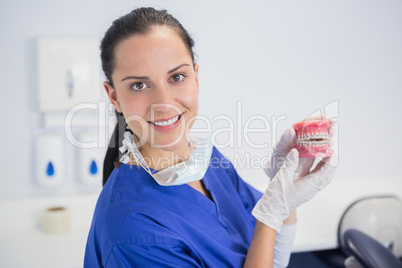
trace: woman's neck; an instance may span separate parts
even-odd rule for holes
[[[145,144],[141,146],[140,151],[148,166],[149,167],[156,170],[161,170],[178,163],[183,161],[187,161],[189,159],[192,152],[195,148],[193,146],[189,146],[188,142],[184,140],[178,147],[173,150],[164,150],[160,148],[154,147],[149,144]],[[138,164],[130,153],[131,160],[129,164],[138,165]]]

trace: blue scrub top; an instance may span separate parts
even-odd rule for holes
[[[243,181],[238,174],[230,161],[226,158],[214,147],[212,152],[211,161],[203,180],[206,188],[211,194],[213,201],[186,184],[177,186],[161,186],[141,167],[132,165],[122,164],[112,172],[99,197],[95,210],[85,252],[84,267],[92,268],[97,267],[242,267],[249,247],[254,229],[255,219],[250,213],[262,194]]]

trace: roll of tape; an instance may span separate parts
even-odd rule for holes
[[[44,232],[50,234],[56,234],[68,232],[70,229],[70,213],[68,208],[64,207],[53,207],[46,209],[43,213],[43,220],[42,224]]]

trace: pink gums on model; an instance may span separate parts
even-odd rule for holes
[[[296,133],[296,140],[294,146],[299,152],[299,157],[302,158],[329,157],[332,153],[329,143],[329,130],[331,126],[331,122],[327,120],[314,120],[310,121],[300,122],[293,125]]]

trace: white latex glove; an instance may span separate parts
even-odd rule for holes
[[[257,203],[252,212],[256,219],[279,232],[285,219],[289,216],[290,212],[309,200],[313,198],[315,194],[327,186],[330,182],[334,174],[335,168],[337,165],[337,154],[335,151],[330,158],[320,162],[311,173],[301,178],[294,180],[296,171],[299,163],[299,155],[297,149],[292,149],[288,155],[282,167],[271,181],[262,197]]]
[[[265,164],[263,169],[270,179],[274,178],[276,174],[282,166],[286,158],[286,157],[292,148],[294,144],[295,138],[295,131],[293,128],[289,128],[291,129],[288,129],[282,134],[280,139],[274,149],[271,157],[269,161]]]

